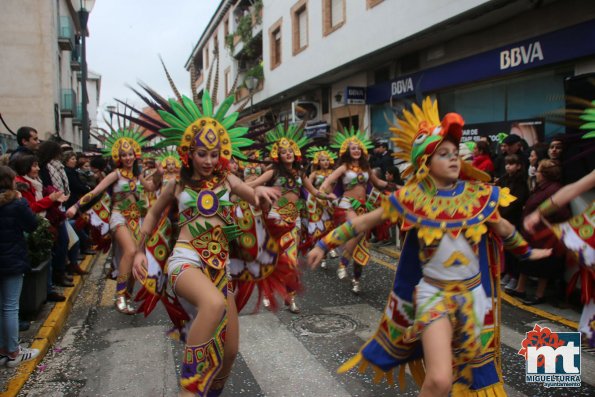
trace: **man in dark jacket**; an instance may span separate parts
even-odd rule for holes
[[[38,133],[35,129],[31,127],[24,126],[17,129],[17,141],[19,145],[11,155],[9,160],[11,168],[15,159],[20,156],[25,154],[29,154],[34,155],[38,147],[40,142],[38,137]]]
[[[386,181],[386,171],[390,168],[394,166],[394,163],[392,155],[388,148],[388,142],[383,140],[384,141],[378,141],[376,146],[374,150],[375,154],[374,159],[370,162],[371,168],[380,168],[380,178]]]

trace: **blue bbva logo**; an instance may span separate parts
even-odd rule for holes
[[[526,337],[523,341],[518,354],[524,356],[526,361],[526,382],[541,383],[546,387],[580,387],[581,361],[581,334],[577,332],[552,332],[548,327],[541,327],[536,324],[533,330],[526,333]]]

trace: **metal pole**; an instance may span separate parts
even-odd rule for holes
[[[78,12],[81,26],[81,60],[82,64],[81,71],[81,91],[82,99],[81,97],[82,119],[82,141],[83,151],[87,151],[89,148],[89,140],[90,132],[89,117],[87,107],[88,102],[87,85],[87,80],[88,76],[86,54],[86,34],[89,11],[82,9]]]

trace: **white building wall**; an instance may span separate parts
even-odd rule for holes
[[[264,90],[255,96],[255,102],[261,98],[268,98],[315,77],[384,47],[388,46],[455,16],[488,2],[488,0],[385,0],[368,10],[366,0],[346,0],[344,25],[323,38],[323,22],[321,1],[309,0],[307,4],[308,20],[308,47],[297,55],[292,55],[292,36],[291,7],[297,2],[293,0],[264,0],[263,27],[263,50],[265,81]],[[270,58],[270,43],[267,30],[282,17],[282,60],[279,66],[271,71]]]

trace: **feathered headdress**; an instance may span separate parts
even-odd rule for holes
[[[402,174],[403,178],[414,174],[412,181],[417,182],[427,178],[428,172],[427,161],[437,148],[448,136],[458,147],[462,136],[462,129],[464,122],[462,116],[456,113],[448,113],[441,121],[439,117],[437,102],[428,97],[423,100],[421,107],[414,103],[411,111],[403,110],[403,118],[397,119],[397,123],[389,129],[397,136],[391,139],[395,144],[398,150],[394,156],[410,164]],[[469,178],[485,181],[490,181],[490,176],[475,168],[469,162],[461,162],[462,172]]]
[[[159,154],[157,157],[157,161],[158,161],[164,169],[167,165],[167,161],[170,160],[174,162],[177,169],[181,168],[181,163],[180,158],[177,152],[169,149],[167,149]]]
[[[111,157],[117,165],[120,160],[120,151],[129,151],[131,148],[134,152],[136,159],[141,159],[142,153],[142,148],[146,142],[146,138],[144,138],[138,128],[133,128],[129,126],[120,129],[112,130],[110,135],[108,135],[104,143],[104,147],[102,151],[104,157]]]
[[[296,125],[290,125],[286,127],[282,124],[278,124],[275,128],[267,133],[265,137],[267,141],[271,159],[275,162],[279,161],[279,148],[291,149],[297,162],[301,161],[301,149],[307,142],[307,138],[304,136],[302,128]]]
[[[325,146],[314,146],[307,149],[306,157],[311,158],[314,165],[318,165],[320,160],[320,156],[326,156],[329,160],[331,167],[334,163],[334,161],[338,158],[336,154],[327,147]]]
[[[331,141],[331,147],[339,150],[339,156],[341,156],[348,150],[351,143],[357,143],[361,148],[363,152],[367,157],[368,153],[368,149],[372,149],[374,146],[366,133],[356,129],[352,126],[350,129],[344,128],[343,132],[337,131],[333,137]]]

